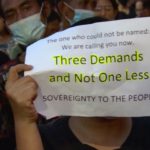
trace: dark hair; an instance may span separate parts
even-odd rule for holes
[[[110,0],[110,2],[111,2],[114,9],[117,10],[118,9],[118,5],[116,1],[117,0]]]
[[[128,0],[118,0],[120,4],[121,3],[123,6],[127,6]]]
[[[37,0],[37,2],[39,3],[40,7],[44,1],[45,0]]]
[[[0,1],[0,17],[3,17],[4,19],[4,14],[3,13],[1,4],[1,0]]]
[[[3,10],[1,4],[1,0],[0,1],[0,17],[1,15],[4,19],[4,15]],[[44,1],[45,0],[37,0],[38,4],[41,6]]]
[[[52,0],[56,7],[58,4],[58,3],[62,1],[63,0]]]
[[[143,3],[143,7],[147,9],[150,9],[150,1],[148,0],[144,0]]]
[[[9,61],[11,60],[9,59],[8,55],[1,51],[0,52],[0,65],[4,65],[3,64],[8,62]]]
[[[60,22],[61,21],[60,17],[56,11],[55,13],[54,9],[48,17],[47,20],[48,23],[52,21],[57,20]]]

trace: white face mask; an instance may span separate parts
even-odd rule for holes
[[[42,36],[45,30],[45,25],[42,23],[41,18],[41,13],[38,13],[36,14],[21,20],[11,25],[9,25],[9,28],[11,31],[15,40],[20,44],[24,45],[28,45],[40,39]]]

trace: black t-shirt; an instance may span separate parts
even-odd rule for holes
[[[67,117],[63,117],[58,119],[46,125],[43,125],[39,126],[39,129],[45,150],[95,150],[95,149],[87,145],[81,143],[74,135],[70,129],[68,125],[68,122],[69,118]],[[131,132],[126,141],[122,146],[120,150],[149,150],[150,148],[150,118],[146,117],[142,118],[133,118],[133,123]]]

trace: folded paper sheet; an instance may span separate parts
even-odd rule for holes
[[[25,73],[31,76],[36,80],[39,85],[39,94],[36,101],[37,110],[42,114],[48,118],[60,115],[85,116],[150,116],[150,17],[146,18],[140,18],[125,20],[104,22],[87,25],[77,26],[55,34],[49,37],[39,41],[28,47],[26,58],[26,64],[30,64],[34,66],[34,70]]]

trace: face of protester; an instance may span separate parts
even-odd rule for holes
[[[94,11],[93,10],[95,9],[95,5],[93,1],[89,0],[90,1],[86,2],[85,7],[85,9],[90,10]]]
[[[136,4],[135,9],[137,17],[141,17],[142,16],[143,8],[143,2],[141,1],[137,1]]]
[[[96,11],[96,15],[103,18],[110,20],[114,20],[117,14],[117,10],[115,10],[111,2],[109,1],[111,0],[97,0],[97,4],[95,9]]]
[[[1,0],[1,4],[5,18],[7,24],[9,25],[14,23],[25,18],[35,14],[39,12],[41,7],[40,7],[38,2],[36,1],[38,0]]]

